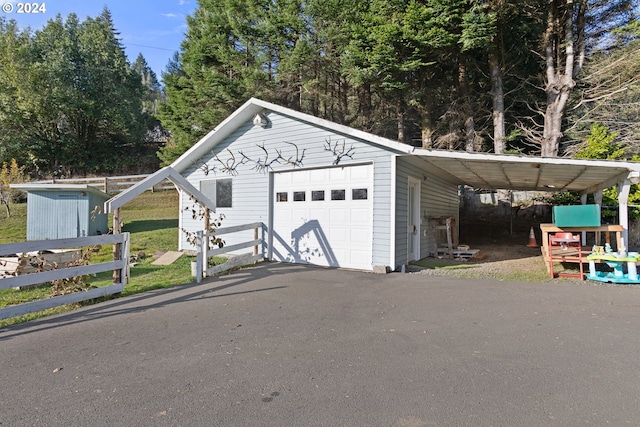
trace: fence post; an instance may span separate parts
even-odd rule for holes
[[[104,193],[109,193],[108,188],[109,190],[108,185],[108,177],[104,177]]]
[[[205,276],[206,278],[206,273],[208,269],[208,259],[209,237],[209,232],[206,230],[204,230],[202,236],[203,236],[202,241],[203,266],[202,274],[204,278]]]
[[[121,252],[121,259],[125,262],[121,274],[121,281],[123,288],[129,283],[130,275],[130,267],[129,263],[130,253],[130,233],[126,232],[121,234],[123,237]]]
[[[254,240],[257,240],[258,238],[258,227],[254,228]],[[253,253],[254,257],[256,255],[258,255],[258,245],[255,245],[254,248]]]
[[[196,231],[196,244],[197,248],[196,261],[196,283],[201,283],[203,274],[203,231]]]
[[[120,219],[120,208],[116,208],[113,213],[113,234],[121,234]],[[122,252],[121,243],[114,243],[112,251],[113,255],[113,260],[116,261],[121,259]],[[113,283],[121,283],[122,279],[121,270],[113,270]]]

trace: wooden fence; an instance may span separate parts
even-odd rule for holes
[[[62,239],[24,242],[0,245],[0,256],[12,255],[21,253],[46,251],[54,249],[74,248],[104,244],[116,244],[120,246],[119,259],[101,263],[61,268],[35,273],[0,278],[0,289],[14,288],[47,283],[51,281],[114,270],[118,272],[120,281],[111,285],[36,301],[0,308],[0,319],[8,318],[55,307],[101,297],[123,291],[129,276],[129,232],[120,234],[95,236],[69,239]]]
[[[261,233],[263,225],[262,221],[243,225],[219,228],[213,233],[206,233],[202,231],[197,232],[196,276],[196,282],[200,283],[203,277],[210,276],[230,269],[249,264],[264,258],[261,249],[263,241]],[[214,249],[209,249],[210,239],[215,234],[216,238],[222,235],[244,231],[254,229],[253,239],[243,242]],[[209,257],[222,255],[242,249],[253,247],[253,252],[229,257],[226,263],[208,267]]]
[[[97,177],[93,178],[79,178],[57,179],[36,181],[32,183],[43,184],[54,184],[58,183],[63,184],[86,184],[96,188],[108,194],[117,194],[130,187],[140,181],[149,176],[150,175],[129,175],[127,176]],[[170,181],[166,180],[151,188],[151,191],[159,191],[176,189],[175,187]]]

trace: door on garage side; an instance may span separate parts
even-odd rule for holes
[[[408,219],[407,223],[408,249],[408,261],[420,260],[420,181],[416,179],[409,177],[408,188]]]
[[[273,177],[273,210],[272,259],[279,261],[368,270],[372,270],[373,178],[373,164],[325,168],[275,173]]]

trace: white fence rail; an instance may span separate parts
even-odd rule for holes
[[[196,276],[196,282],[200,283],[203,277],[209,276],[263,259],[260,247],[262,246],[263,240],[261,233],[263,225],[262,221],[243,225],[220,228],[217,229],[214,234],[201,231],[197,232]],[[222,235],[250,230],[254,230],[253,239],[239,243],[209,250],[210,238],[214,236],[218,237]],[[253,246],[253,252],[251,253],[229,257],[228,261],[222,264],[209,267],[208,264],[209,257],[227,254],[242,249],[249,248]]]
[[[56,249],[74,248],[104,244],[120,244],[119,259],[112,261],[95,264],[76,266],[4,278],[0,278],[0,289],[14,288],[47,283],[51,281],[114,270],[119,271],[120,282],[110,285],[89,290],[11,306],[0,308],[0,319],[8,318],[55,307],[101,297],[123,291],[128,280],[129,250],[129,233],[95,236],[70,239],[62,239],[38,241],[33,241],[0,245],[0,257],[28,252],[38,252]]]
[[[93,178],[79,178],[57,179],[37,181],[32,183],[45,184],[54,184],[58,183],[63,184],[86,184],[109,194],[117,194],[128,188],[147,177],[149,175],[129,175],[127,176],[97,177]],[[175,189],[175,187],[170,181],[166,180],[152,187],[151,191],[159,191]]]

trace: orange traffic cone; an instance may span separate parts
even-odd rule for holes
[[[529,240],[526,246],[529,247],[538,247],[538,245],[535,236],[533,227],[531,227],[530,231]]]

